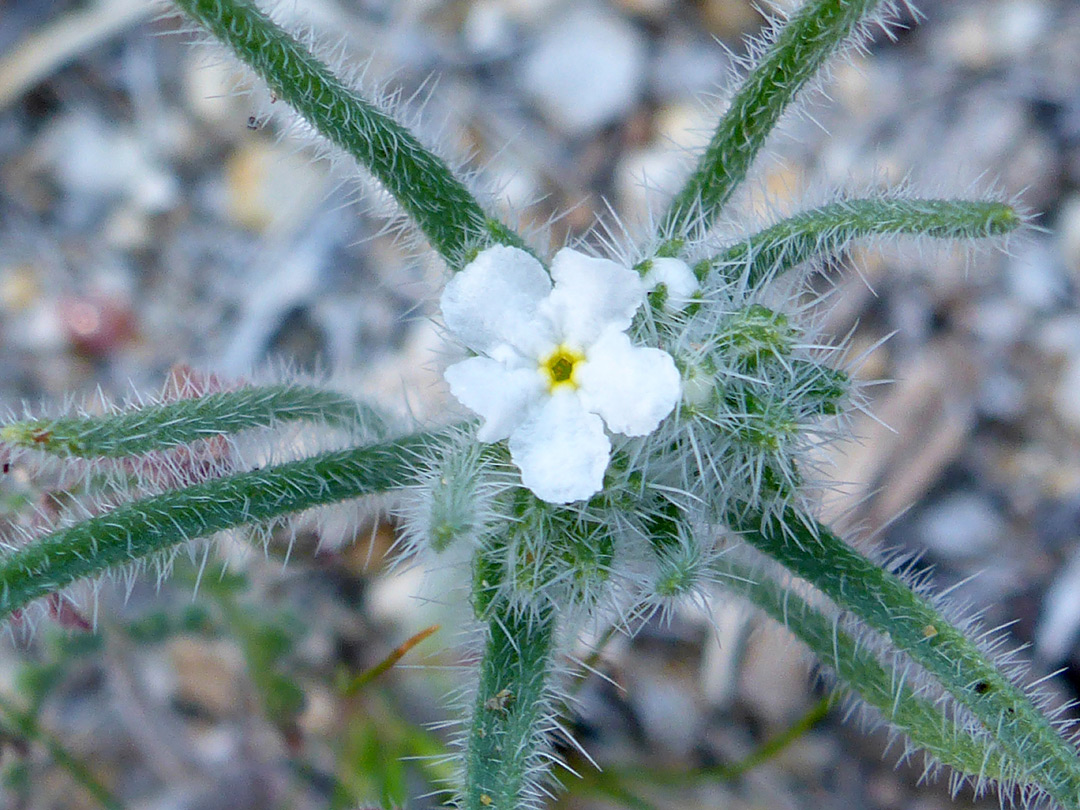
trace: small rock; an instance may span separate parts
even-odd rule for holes
[[[230,642],[214,642],[187,636],[178,636],[169,643],[169,655],[175,669],[176,687],[176,696],[182,700],[198,707],[215,717],[229,717],[244,709],[246,669],[244,660],[237,648]]]
[[[462,25],[461,35],[464,44],[471,53],[481,58],[488,59],[502,58],[513,52],[516,44],[514,27],[504,6],[491,0],[481,0],[470,5]]]
[[[239,134],[244,128],[252,102],[238,93],[237,86],[244,76],[234,64],[228,61],[207,62],[204,52],[193,50],[188,53],[182,69],[183,94],[188,108],[203,121],[211,125],[217,130],[229,130],[233,134]]]
[[[994,507],[987,499],[973,492],[959,492],[945,498],[926,509],[918,523],[918,532],[922,542],[938,556],[953,560],[976,557],[990,552],[1005,536],[1006,526]]]
[[[622,8],[628,13],[659,20],[663,18],[669,11],[673,5],[673,0],[617,0],[616,4]]]
[[[162,166],[145,141],[133,131],[109,123],[94,115],[76,112],[60,120],[48,134],[45,146],[45,157],[53,166],[59,183],[72,198],[82,197],[89,208],[98,209],[101,203],[93,197],[125,197],[149,212],[163,212],[171,209],[178,200],[180,189],[175,176]]]
[[[978,405],[982,414],[1001,422],[1019,421],[1024,414],[1027,403],[1027,387],[1022,380],[1011,374],[1001,371],[991,374],[983,380],[978,395]]]
[[[1061,205],[1057,226],[1057,230],[1059,234],[1061,253],[1070,276],[1076,281],[1080,281],[1080,193],[1074,192],[1065,198]]]
[[[256,231],[262,231],[281,221],[288,220],[316,204],[320,195],[324,193],[322,169],[288,143],[272,144],[261,141],[245,141],[229,158],[226,167],[228,214],[235,223]]]
[[[639,31],[628,22],[590,5],[573,9],[544,32],[536,46],[527,58],[520,78],[525,93],[532,99],[552,125],[570,137],[585,136],[629,113],[641,94],[647,65],[645,41]]]
[[[1068,563],[1051,584],[1045,595],[1035,639],[1035,651],[1038,659],[1050,665],[1065,661],[1080,632],[1080,547],[1073,554]]]
[[[740,696],[753,712],[774,729],[789,725],[806,709],[810,694],[806,660],[790,632],[779,624],[767,620],[759,623],[747,640],[740,680]]]
[[[660,43],[659,50],[653,62],[649,82],[652,93],[658,98],[667,99],[693,97],[706,92],[715,91],[724,79],[728,66],[728,60],[720,46],[712,42],[686,36],[675,35],[666,37]]]
[[[1024,338],[1030,328],[1031,314],[1027,307],[1007,296],[994,295],[985,299],[976,301],[969,307],[958,309],[958,322],[978,340],[982,346],[1007,348]]]
[[[701,20],[710,32],[722,39],[730,41],[753,31],[762,21],[762,17],[755,4],[749,0],[706,0],[701,6]]]
[[[1018,249],[1006,266],[1008,287],[1013,299],[1026,304],[1034,311],[1044,312],[1064,302],[1068,294],[1068,283],[1059,258],[1051,241],[1032,239]]]
[[[1053,400],[1055,411],[1062,420],[1080,433],[1080,358],[1074,355],[1069,358],[1063,369],[1053,396]]]
[[[94,295],[62,298],[58,304],[59,319],[67,341],[77,352],[90,357],[105,357],[133,339],[137,332],[135,314],[129,302],[117,298]]]

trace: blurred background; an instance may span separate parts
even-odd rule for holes
[[[861,375],[893,382],[869,389],[877,418],[857,420],[858,440],[839,450],[829,473],[842,488],[824,511],[900,550],[920,551],[936,582],[1027,646],[1037,674],[1062,669],[1049,686],[1061,703],[1076,699],[1080,680],[1080,3],[1075,0],[922,0],[923,24],[895,29],[835,69],[826,91],[785,124],[741,205],[745,221],[763,221],[833,187],[862,189],[908,179],[918,191],[960,196],[994,188],[1034,213],[1033,226],[1002,253],[917,245],[854,250],[829,260],[838,293],[827,325],[865,349],[893,335],[869,356]],[[179,362],[234,378],[282,360],[302,370],[329,369],[359,394],[436,421],[448,405],[438,374],[439,336],[427,317],[442,281],[440,262],[383,234],[380,204],[294,139],[283,139],[233,67],[143,0],[0,1],[0,403],[5,411],[105,393],[158,392]],[[159,583],[152,574],[102,588],[97,609],[65,612],[0,647],[0,808],[35,810],[103,807],[180,810],[436,806],[445,750],[445,694],[458,685],[460,605],[417,599],[421,573],[384,570],[393,524],[373,520],[359,533],[301,528],[286,569],[284,539],[264,552],[228,537],[199,580],[201,557],[180,557],[172,577]],[[617,214],[633,234],[664,199],[644,187],[671,188],[686,165],[679,152],[707,140],[733,59],[762,18],[745,0],[475,0],[306,0],[286,4],[282,13],[339,48],[341,66],[371,60],[367,75],[429,98],[424,114],[448,154],[473,155],[513,216],[536,228],[551,220],[552,247]],[[584,778],[565,774],[561,807],[934,808],[951,806],[947,779],[925,783],[921,757],[896,767],[900,746],[827,705],[815,667],[782,630],[722,599],[608,643],[580,690],[567,726],[610,775],[602,780],[574,749],[564,752]],[[0,482],[6,522],[35,503],[42,485],[16,466]],[[441,624],[394,668],[356,689],[346,686],[419,630]]]

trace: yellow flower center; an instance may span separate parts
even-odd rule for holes
[[[560,388],[567,387],[574,391],[579,385],[575,378],[575,372],[579,363],[585,359],[584,354],[563,344],[540,360],[540,369],[546,380],[549,392],[553,393]]]

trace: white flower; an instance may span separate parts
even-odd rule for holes
[[[512,459],[521,472],[523,484],[541,499],[557,504],[586,499],[601,490],[612,447],[604,428],[629,436],[648,435],[671,412],[681,395],[680,376],[670,355],[659,349],[633,346],[625,332],[645,297],[646,286],[635,272],[614,262],[564,248],[552,259],[550,279],[539,261],[523,250],[502,245],[485,249],[447,284],[440,302],[445,325],[477,355],[449,367],[445,373],[451,392],[462,404],[485,419],[477,437],[486,443],[508,439]]]

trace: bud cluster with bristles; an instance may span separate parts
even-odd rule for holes
[[[821,296],[812,294],[808,285],[786,276],[782,281],[768,275],[751,283],[747,268],[725,266],[703,259],[694,266],[701,285],[690,306],[670,307],[659,289],[651,295],[652,308],[639,320],[639,336],[671,353],[683,377],[683,397],[678,409],[656,433],[646,438],[641,452],[648,458],[642,473],[653,483],[684,494],[684,503],[703,503],[708,522],[722,521],[728,509],[742,505],[761,511],[806,505],[804,495],[815,486],[809,450],[843,430],[846,413],[862,404],[856,385],[847,371],[839,367],[847,354],[846,345],[825,345],[820,335]]]

